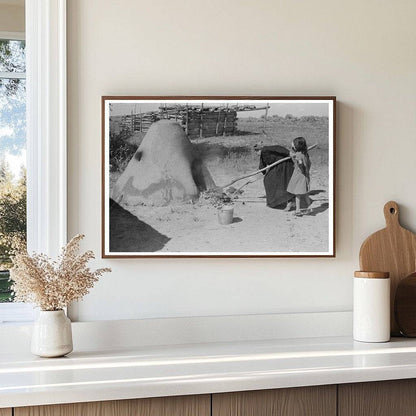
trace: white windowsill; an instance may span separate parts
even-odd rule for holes
[[[0,31],[0,39],[7,40],[25,40],[25,32],[12,32]]]
[[[26,324],[32,322],[35,318],[35,311],[33,305],[29,304],[21,303],[14,303],[0,303],[0,325],[5,325]]]

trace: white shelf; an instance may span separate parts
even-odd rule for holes
[[[366,344],[354,342],[348,337],[332,337],[284,340],[266,340],[159,346],[143,346],[135,348],[106,350],[102,349],[78,351],[63,359],[41,359],[22,352],[7,352],[0,355],[0,407],[5,407],[136,398],[209,393],[264,389],[409,378],[416,378],[416,340],[398,338],[389,343],[377,344]]]

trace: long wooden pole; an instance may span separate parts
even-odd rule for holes
[[[190,134],[189,133],[188,128],[189,117],[189,113],[188,104],[186,104],[186,135]]]
[[[268,169],[291,159],[290,155],[289,157],[284,158],[277,161],[265,167],[254,172],[234,179],[229,183],[218,188],[226,188],[241,180],[258,174]],[[308,148],[308,151],[312,150],[318,146],[318,144],[314,144]]]
[[[201,107],[200,120],[200,127],[199,136],[202,140],[203,134],[203,103],[201,103]]]
[[[226,109],[224,121],[223,128],[223,136],[226,136],[227,121],[228,113],[229,104],[227,104]]]
[[[268,113],[269,105],[267,102],[267,105],[265,109],[264,123],[263,127],[263,131],[265,131],[267,119]]]
[[[218,114],[216,125],[216,131],[215,135],[217,136],[218,135],[219,127],[220,120],[221,114],[221,109],[219,109]]]

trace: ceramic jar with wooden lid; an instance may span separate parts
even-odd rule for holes
[[[354,275],[353,322],[353,334],[354,340],[364,342],[386,342],[390,340],[390,284],[389,273],[385,272],[373,272],[357,271]]]

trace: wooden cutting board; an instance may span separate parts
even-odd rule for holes
[[[359,257],[361,271],[381,271],[390,273],[391,287],[391,334],[394,336],[400,335],[400,331],[395,319],[394,310],[394,303],[396,291],[399,281],[416,271],[416,235],[400,225],[399,216],[399,207],[396,202],[390,201],[385,204],[384,209],[384,214],[386,222],[386,228],[378,231],[368,237],[362,244]]]
[[[396,290],[395,303],[395,318],[401,333],[408,337],[416,337],[416,273],[414,273],[400,281]]]

